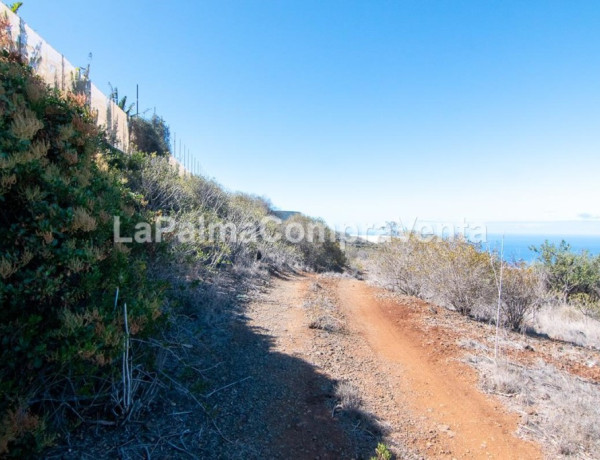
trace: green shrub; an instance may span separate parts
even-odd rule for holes
[[[384,443],[378,443],[375,452],[376,455],[370,458],[372,459],[369,460],[389,460],[393,459],[392,454]]]
[[[569,300],[569,304],[577,308],[585,314],[596,319],[600,319],[600,298],[596,295],[584,293],[578,293],[570,296]]]
[[[138,151],[146,153],[154,153],[160,156],[166,156],[170,155],[170,131],[164,120],[155,114],[148,120],[139,116],[131,117],[129,125],[132,143],[136,145]]]
[[[547,241],[539,247],[531,247],[538,255],[538,262],[542,267],[546,277],[548,289],[561,297],[563,301],[568,301],[577,296],[583,297],[592,302],[600,300],[600,256],[591,256],[586,250],[578,254],[571,251],[570,245],[563,240],[558,246]]]
[[[120,286],[122,299],[128,304],[130,330],[138,334],[158,316],[161,299],[158,289],[149,284],[145,276],[147,264],[145,250],[141,245],[129,247],[113,243],[113,215],[120,215],[123,232],[132,232],[134,224],[145,217],[138,212],[142,205],[121,183],[119,176],[110,171],[103,155],[107,148],[88,111],[77,96],[64,96],[47,88],[16,56],[3,52],[0,56],[0,230],[2,234],[0,241],[0,334],[2,343],[0,357],[0,449],[9,450],[15,455],[30,443],[27,437],[42,426],[47,402],[89,397],[96,393],[98,385],[121,368],[110,365],[122,349],[123,321],[121,310],[113,308],[115,289]],[[29,420],[24,430],[15,430],[10,422],[16,419]]]
[[[478,246],[461,238],[457,238],[452,241],[441,240],[434,243],[435,252],[433,258],[432,276],[433,284],[435,290],[443,302],[453,307],[463,315],[470,315],[477,304],[489,302],[493,291],[490,255],[480,250]]]

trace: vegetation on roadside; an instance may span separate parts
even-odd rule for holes
[[[555,304],[566,303],[581,309],[586,313],[593,315],[600,311],[600,256],[593,257],[588,253],[574,254],[565,241],[558,246],[547,242],[535,250],[538,254],[538,260],[530,265],[519,262],[501,262],[498,254],[485,251],[480,245],[471,243],[461,238],[425,241],[412,234],[394,238],[389,242],[377,245],[369,253],[372,277],[385,287],[403,294],[415,296],[444,305],[462,314],[482,320],[495,321],[501,275],[500,320],[503,325],[513,330],[521,330],[525,325],[525,320],[543,304],[548,303]]]
[[[556,245],[547,242],[535,250],[539,258],[531,264],[501,262],[499,255],[484,251],[482,247],[460,239],[423,241],[414,234],[370,247],[362,263],[370,264],[370,277],[390,289],[406,295],[412,295],[447,307],[469,317],[495,323],[499,312],[500,325],[514,331],[529,330],[533,333],[571,343],[578,346],[600,349],[600,324],[597,320],[600,303],[600,256],[593,256],[586,252],[574,253],[566,242]],[[537,440],[557,458],[571,457],[588,458],[598,451],[598,403],[600,396],[595,381],[589,382],[542,361],[535,364],[516,362],[514,356],[501,354],[483,344],[478,344],[467,361],[480,371],[482,388],[505,399],[506,404],[524,415],[521,425],[524,434]],[[507,347],[519,349],[525,347],[514,334],[506,334],[496,329]],[[598,363],[587,358],[584,364],[593,369]],[[495,328],[488,328],[492,335]]]
[[[18,53],[3,50],[0,56],[0,229],[3,235],[0,245],[0,335],[2,342],[0,358],[0,455],[21,457],[37,453],[53,442],[54,433],[93,420],[112,426],[129,420],[142,404],[132,404],[147,388],[155,386],[154,358],[144,339],[163,332],[170,316],[182,307],[201,306],[211,291],[208,286],[222,274],[249,277],[260,270],[281,271],[297,269],[342,271],[345,260],[339,245],[322,222],[301,215],[285,223],[273,217],[271,204],[263,198],[227,191],[211,179],[183,174],[168,163],[168,126],[159,117],[146,122],[137,118],[131,123],[139,151],[127,156],[109,146],[88,110],[85,95],[65,94],[48,88],[21,59]],[[119,236],[143,236],[142,242],[114,242],[114,216],[119,218]],[[285,238],[299,230],[324,234],[327,239]],[[170,218],[178,227],[168,231],[163,227]],[[160,243],[155,238],[161,228],[165,231]]]
[[[16,458],[36,454],[55,441],[55,433],[92,420],[109,426],[127,422],[141,406],[130,403],[155,384],[157,363],[147,343],[160,346],[154,337],[168,329],[168,321],[179,313],[208,304],[222,287],[216,280],[226,278],[231,296],[240,294],[229,286],[263,272],[283,272],[296,269],[341,272],[349,265],[333,231],[320,220],[297,214],[284,222],[275,217],[272,205],[265,198],[227,191],[212,179],[175,170],[170,163],[170,129],[161,117],[130,119],[130,131],[137,151],[127,156],[109,146],[86,105],[86,95],[62,94],[45,86],[13,51],[3,50],[0,56],[0,230],[0,341],[0,454]],[[501,324],[513,330],[524,330],[529,317],[542,306],[569,305],[590,316],[600,317],[600,256],[573,253],[567,243],[541,245],[536,264],[509,263],[462,239],[424,242],[412,235],[399,235],[387,244],[360,247],[361,256],[372,256],[372,273],[386,288],[439,303],[464,315],[494,322],[498,297]],[[334,315],[331,301],[321,299],[308,304],[311,328],[331,332],[344,332],[344,322]],[[339,385],[340,410],[356,409],[361,401],[352,385]],[[491,381],[489,388],[518,395],[525,386],[512,387],[514,372],[505,379]],[[580,444],[596,445],[595,415],[584,422],[591,428],[583,432]],[[119,235],[138,238],[142,241],[114,242],[114,216],[119,218]],[[392,458],[385,444],[378,445],[375,459]],[[126,102],[115,89],[113,99],[125,108]],[[570,444],[564,448],[566,453],[578,451]],[[354,271],[359,274],[366,268],[363,264]]]
[[[144,152],[152,152],[159,156],[167,156],[171,154],[170,143],[170,131],[168,126],[162,118],[155,114],[150,119],[146,119],[140,116],[131,117],[129,121],[129,125],[131,141],[137,151]],[[116,93],[117,103],[123,105],[122,109],[128,109],[126,106],[126,96],[118,100],[118,93]]]
[[[122,350],[124,337],[122,309],[114,306],[117,287],[128,307],[129,323],[132,334],[140,334],[160,316],[161,285],[149,283],[146,273],[152,254],[142,247],[115,245],[113,241],[113,215],[120,216],[124,230],[131,231],[135,223],[148,217],[139,197],[123,186],[120,176],[109,169],[104,159],[109,150],[81,99],[73,95],[63,95],[49,89],[22,64],[18,55],[4,52],[0,56],[0,129],[1,133],[0,176],[0,226],[3,236],[0,242],[0,334],[2,341],[0,356],[0,452],[20,456],[26,450],[38,451],[50,439],[44,434],[45,416],[52,413],[55,421],[65,416],[85,417],[87,408],[96,405],[105,393],[110,393],[119,370],[111,365]]]
[[[375,452],[375,456],[371,457],[371,459],[369,460],[391,460],[393,457],[387,446],[383,443],[379,443],[376,448]]]
[[[538,255],[538,261],[545,274],[545,282],[547,291],[563,302],[569,303],[580,308],[585,312],[596,316],[600,315],[600,255],[594,257],[587,250],[578,254],[571,251],[570,245],[563,240],[559,245],[546,242],[538,248],[532,248]]]
[[[502,397],[508,406],[524,414],[522,425],[527,436],[533,436],[544,444],[553,453],[552,458],[591,458],[600,448],[600,427],[597,422],[600,415],[600,394],[596,383],[587,381],[560,370],[550,364],[542,362],[526,365],[502,359],[497,363],[485,356],[471,356],[470,361],[480,372],[482,389]]]
[[[372,271],[377,280],[383,285],[406,295],[412,295],[444,305],[464,315],[473,316],[485,319],[491,319],[493,313],[489,306],[494,305],[497,298],[495,271],[499,263],[495,256],[484,251],[478,246],[463,239],[423,241],[415,235],[410,235],[405,238],[394,238],[391,242],[378,245],[373,254],[374,267]],[[508,284],[515,287],[503,300],[501,306],[503,324],[515,329],[519,329],[525,316],[535,305],[527,292],[518,291],[517,286],[524,273],[517,265],[506,267],[511,280]],[[528,276],[533,278],[536,274],[532,271]]]

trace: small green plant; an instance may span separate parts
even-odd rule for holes
[[[23,4],[23,2],[15,2],[9,5],[8,6],[11,11],[16,14]]]
[[[390,460],[393,458],[391,453],[388,448],[384,443],[378,443],[377,448],[376,446],[375,453],[376,455],[370,458],[370,460]]]

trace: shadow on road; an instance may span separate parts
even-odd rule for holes
[[[251,326],[245,312],[252,298],[267,293],[268,277],[264,273],[259,278],[232,274],[227,278],[198,286],[195,295],[182,304],[171,318],[169,330],[153,341],[143,342],[144,346],[156,347],[156,358],[137,394],[144,407],[126,424],[117,427],[84,422],[76,430],[57,440],[55,447],[48,450],[45,457],[52,459],[99,458],[141,459],[162,458],[283,459],[311,459],[370,458],[383,434],[374,416],[358,410],[348,411],[335,409],[339,401],[335,394],[336,382],[302,359],[275,350],[273,337],[265,330]],[[159,390],[152,398],[144,401],[141,395],[151,380]],[[298,279],[299,274],[270,274],[280,280]],[[284,307],[272,302],[272,309]]]

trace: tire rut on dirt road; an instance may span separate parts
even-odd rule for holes
[[[506,413],[501,404],[477,390],[475,373],[451,355],[436,347],[412,318],[414,312],[395,301],[378,296],[378,290],[358,280],[340,279],[337,284],[337,292],[341,309],[349,319],[349,328],[364,337],[382,366],[400,365],[400,373],[386,375],[389,384],[406,402],[406,407],[420,423],[411,429],[420,431],[417,435],[423,439],[422,432],[437,432],[445,435],[438,436],[435,443],[420,439],[420,450],[436,458],[468,458],[531,459],[542,458],[540,448],[532,443],[518,438],[515,434],[518,424],[518,415]]]

